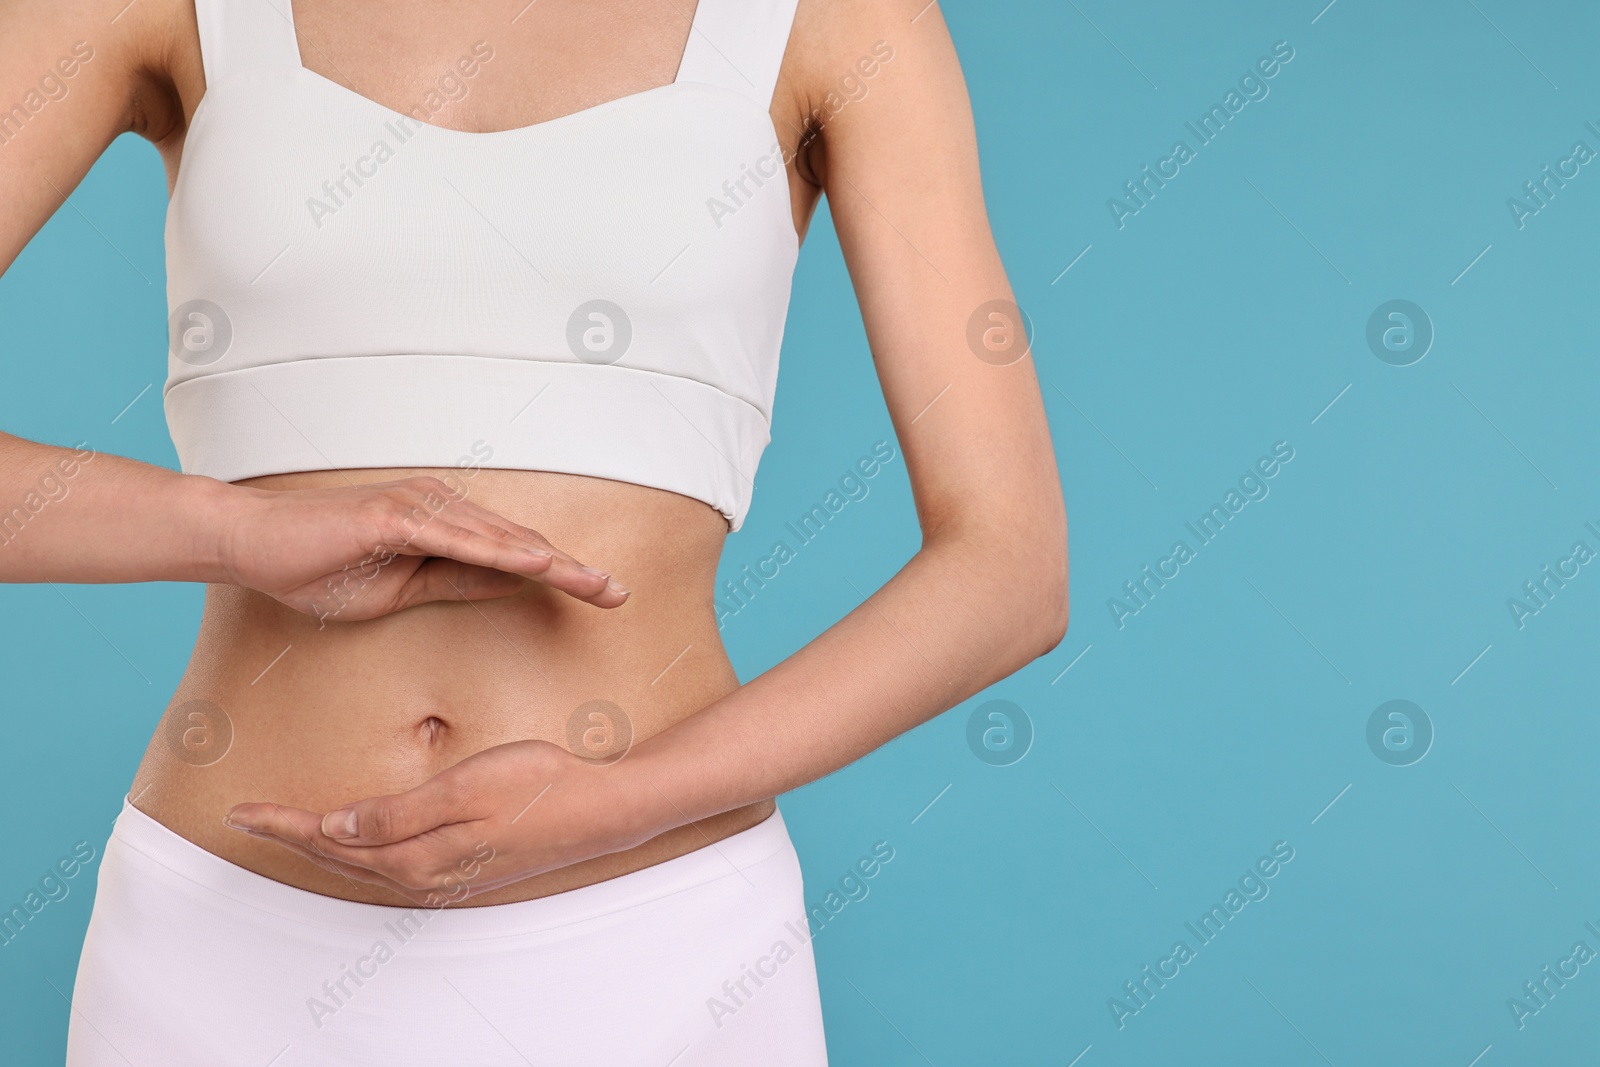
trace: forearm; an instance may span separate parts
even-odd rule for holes
[[[1065,628],[1066,571],[1064,549],[1020,568],[992,560],[978,568],[973,561],[986,556],[970,541],[955,539],[927,545],[887,584],[818,638],[758,678],[675,726],[639,744],[618,767],[627,769],[639,804],[670,822],[692,821],[791,790],[841,768],[1013,672],[1055,646]]]
[[[206,478],[185,475],[152,465],[82,449],[47,446],[0,433],[0,582],[46,582],[95,583],[157,581],[225,581],[218,551],[230,499],[251,492]]]

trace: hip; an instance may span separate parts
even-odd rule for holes
[[[234,865],[183,838],[129,804],[117,820],[100,869],[96,900],[79,967],[69,1039],[68,1067],[130,1062],[244,1063],[310,1067],[354,1062],[516,1064],[770,1064],[806,1067],[827,1062],[798,861],[779,812],[740,832],[658,864],[583,888],[530,900],[473,908],[390,907],[333,898],[289,886]]]

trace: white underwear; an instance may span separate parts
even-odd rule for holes
[[[781,815],[681,857],[584,888],[523,902],[466,908],[392,908],[319,895],[268,879],[207,852],[125,802],[105,850],[73,994],[67,1067],[340,1067],[619,1065],[650,1067],[815,1067],[827,1061],[799,864]]]

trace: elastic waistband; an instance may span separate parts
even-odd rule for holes
[[[785,852],[793,856],[793,846],[779,810],[751,828],[662,863],[584,887],[530,900],[492,905],[438,908],[377,905],[322,895],[267,878],[209,852],[167,827],[126,801],[113,826],[107,853],[123,847],[164,871],[177,891],[191,890],[212,898],[215,903],[253,909],[301,924],[361,932],[413,912],[432,912],[416,940],[455,941],[500,938],[550,930],[633,908],[726,878],[749,877],[748,870]]]

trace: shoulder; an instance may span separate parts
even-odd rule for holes
[[[827,157],[845,143],[872,156],[924,145],[932,139],[959,140],[971,117],[966,88],[947,26],[935,0],[799,0],[779,88],[781,106],[802,132],[797,146],[805,175],[816,184],[824,184]]]
[[[948,40],[936,3],[926,0],[799,0],[784,66],[793,73],[792,88],[813,105],[826,102],[827,98],[860,93],[860,79],[873,79],[902,50],[931,35]]]
[[[791,47],[801,58],[838,59],[852,52],[869,51],[876,40],[905,41],[929,27],[942,24],[937,3],[929,0],[797,0]]]

